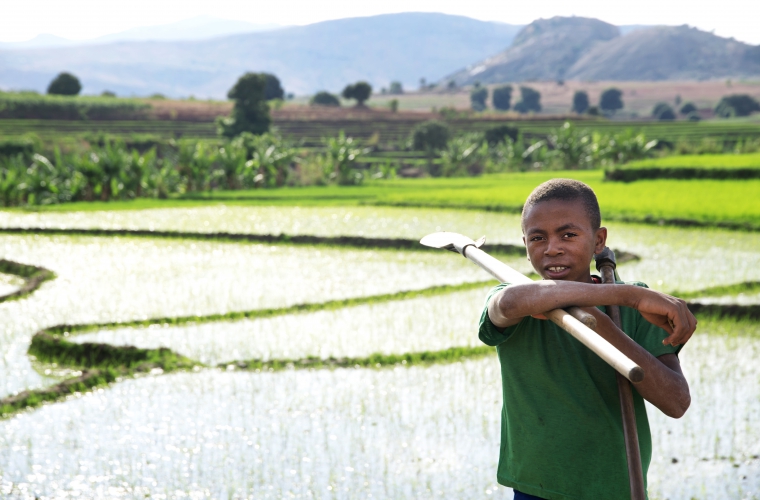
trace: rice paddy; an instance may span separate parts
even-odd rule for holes
[[[8,295],[19,290],[23,286],[24,282],[23,278],[13,275],[4,273],[0,273],[0,296]]]
[[[0,234],[0,257],[53,270],[57,276],[21,300],[0,303],[0,397],[57,383],[65,370],[31,360],[26,351],[35,332],[61,324],[76,325],[67,340],[154,349],[164,347],[198,362],[195,369],[163,375],[147,372],[0,420],[0,497],[23,498],[510,498],[509,490],[495,484],[501,404],[499,365],[494,355],[461,361],[381,368],[238,370],[234,361],[318,358],[361,358],[378,353],[390,355],[480,346],[475,329],[490,277],[470,263],[451,253],[235,242],[202,237],[204,233],[340,236],[415,240],[430,232],[446,229],[504,244],[520,245],[519,215],[505,213],[393,207],[283,207],[214,205],[206,207],[60,213],[0,212],[0,227],[176,231],[202,234],[197,238]],[[649,408],[655,450],[649,476],[650,498],[760,498],[760,328],[756,322],[700,318],[700,330],[680,355],[692,392],[692,407],[682,420],[672,420]],[[641,259],[620,265],[622,279],[645,281],[658,290],[687,293],[700,302],[759,304],[758,289],[713,288],[760,280],[760,233],[650,226],[612,222],[609,246],[635,254]],[[500,258],[525,273],[531,270],[525,257],[504,254]],[[24,284],[15,277],[0,275],[0,292]]]
[[[477,498],[508,493],[493,480],[499,442],[500,384],[498,361],[493,358],[438,366],[369,370],[351,369],[254,373],[208,370],[131,380],[2,422],[2,448],[10,451],[0,456],[4,492],[21,496],[62,497],[269,498]],[[760,437],[756,423],[760,393],[760,372],[754,360],[760,353],[758,338],[716,336],[700,333],[684,351],[682,362],[692,385],[693,407],[681,421],[671,421],[650,408],[655,452],[649,476],[651,498],[755,498],[760,490]]]
[[[519,215],[505,213],[436,209],[357,206],[348,207],[267,207],[211,206],[185,209],[153,209],[134,211],[56,213],[52,212],[29,213],[0,212],[0,227],[54,228],[59,229],[92,229],[172,231],[187,233],[205,233],[218,232],[238,234],[303,235],[329,237],[353,235],[368,238],[399,238],[416,240],[429,233],[441,230],[459,232],[475,238],[485,234],[489,242],[522,245]],[[640,261],[627,264],[621,268],[622,279],[646,281],[652,288],[668,292],[687,291],[760,279],[760,232],[740,232],[718,229],[701,229],[608,222],[610,247],[631,252],[641,257]]]
[[[71,337],[75,343],[95,342],[113,345],[132,345],[142,348],[167,347],[180,354],[210,365],[238,360],[319,357],[363,357],[377,352],[385,354],[440,350],[452,347],[481,345],[476,334],[478,317],[476,313],[482,306],[489,287],[469,291],[452,293],[436,297],[425,297],[339,309],[232,322],[211,322],[179,326],[159,325],[100,330]]]

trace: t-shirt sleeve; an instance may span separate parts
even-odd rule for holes
[[[514,330],[517,325],[505,328],[499,328],[492,323],[488,315],[488,304],[492,296],[510,284],[508,283],[503,283],[493,288],[489,293],[486,299],[484,307],[481,316],[479,326],[479,339],[485,344],[491,346],[497,346],[507,340]]]
[[[663,345],[662,341],[670,335],[665,330],[650,323],[635,309],[630,309],[629,313],[634,316],[635,326],[634,330],[629,333],[633,340],[644,348],[651,354],[656,357],[668,354],[677,354],[681,350],[682,346]],[[629,284],[648,288],[647,285],[641,282],[630,282]]]

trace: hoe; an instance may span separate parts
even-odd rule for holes
[[[635,383],[641,382],[644,377],[643,369],[594,331],[597,322],[593,316],[576,307],[565,309],[557,309],[543,314],[549,319],[582,343],[615,369],[618,384],[632,500],[644,500],[645,493],[631,387],[629,381]],[[475,263],[501,282],[518,283],[530,283],[531,279],[496,259],[479,248],[485,243],[485,236],[475,241],[461,234],[449,232],[437,232],[426,236],[419,242],[425,246],[450,250],[459,253]],[[602,283],[614,285],[615,255],[608,247],[595,257],[597,270],[602,274]],[[620,315],[618,306],[606,306],[607,313],[615,324],[620,328]]]

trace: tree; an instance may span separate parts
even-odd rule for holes
[[[266,80],[266,83],[264,93],[265,100],[283,99],[285,94],[279,79],[275,75],[268,73],[262,73]]]
[[[748,116],[754,112],[760,111],[760,103],[748,94],[735,94],[734,95],[724,96],[715,108],[715,114],[721,117],[744,116]]]
[[[269,108],[265,99],[266,79],[265,74],[249,72],[240,77],[236,83],[227,94],[228,98],[234,100],[234,106],[230,117],[218,119],[217,123],[220,134],[227,137],[235,137],[244,132],[249,132],[257,135],[267,132],[271,123]]]
[[[412,133],[412,141],[413,149],[426,152],[428,160],[428,168],[431,175],[435,176],[440,175],[440,165],[434,166],[432,160],[435,152],[446,148],[449,140],[450,134],[449,127],[444,123],[432,120],[422,123],[416,126]]]
[[[511,94],[513,89],[511,85],[506,85],[495,88],[492,92],[492,104],[495,109],[504,111],[509,110],[511,103]]]
[[[61,72],[56,78],[52,80],[47,89],[47,93],[53,95],[65,95],[74,96],[79,94],[82,88],[81,84],[78,78],[72,74],[67,72]]]
[[[489,145],[493,146],[499,143],[504,143],[507,137],[509,137],[513,143],[517,141],[519,133],[517,128],[504,125],[497,126],[487,129],[484,134],[484,138]]]
[[[400,95],[404,93],[403,88],[401,82],[396,81],[392,81],[390,85],[388,93],[394,95]]]
[[[590,103],[589,98],[587,92],[583,91],[577,91],[574,93],[573,100],[572,111],[579,114],[583,114],[589,107]]]
[[[471,107],[474,111],[480,112],[485,110],[487,106],[486,101],[488,97],[488,88],[478,86],[472,90],[470,95]]]
[[[432,120],[422,123],[415,127],[412,133],[412,148],[419,151],[436,151],[445,148],[448,142],[450,134],[448,126],[444,123]]]
[[[652,116],[658,120],[663,121],[675,120],[676,116],[675,112],[671,106],[667,103],[661,102],[656,105],[653,110]]]
[[[326,91],[320,91],[315,94],[309,101],[310,105],[326,106],[335,107],[340,107],[340,102],[338,97]]]
[[[513,109],[519,113],[540,112],[542,108],[540,102],[541,93],[529,87],[520,86],[521,100],[515,104]]]
[[[686,102],[679,110],[680,114],[685,116],[695,112],[699,109],[697,107],[694,103],[690,102]]]
[[[598,106],[591,106],[587,109],[586,114],[590,116],[600,116],[601,114],[600,110],[599,110]]]
[[[361,81],[354,84],[346,86],[342,92],[342,96],[347,99],[355,99],[357,102],[357,107],[364,106],[364,102],[371,96],[372,88],[370,84],[363,81]]]
[[[622,91],[616,88],[610,88],[602,92],[599,105],[600,109],[605,112],[612,113],[624,107],[622,99]]]

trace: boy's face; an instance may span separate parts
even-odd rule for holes
[[[537,273],[545,279],[591,282],[590,264],[593,254],[601,252],[606,244],[607,231],[604,227],[594,230],[584,206],[580,200],[569,201],[553,200],[538,203],[529,209],[523,217],[523,241],[526,245],[528,257]]]

